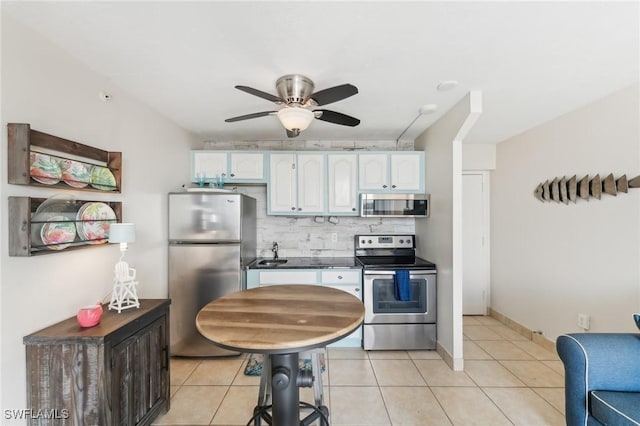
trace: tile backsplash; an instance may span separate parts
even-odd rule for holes
[[[257,200],[257,256],[262,257],[273,257],[271,250],[273,242],[278,242],[280,257],[346,257],[353,256],[354,248],[354,236],[358,234],[387,233],[415,233],[415,218],[371,218],[332,216],[332,221],[327,217],[313,217],[301,216],[295,217],[267,216],[267,190],[265,185],[254,186],[237,186],[237,191],[249,195]],[[405,151],[414,149],[413,141],[304,141],[285,140],[281,141],[204,141],[201,149],[222,150],[291,150],[299,151],[324,150],[328,151],[355,150]]]
[[[415,218],[371,218],[332,216],[332,220],[337,223],[329,222],[328,217],[293,217],[271,216],[266,215],[267,207],[266,186],[238,186],[236,191],[249,195],[257,200],[257,256],[262,257],[272,257],[271,249],[274,241],[278,242],[280,257],[342,257],[353,256],[354,248],[354,236],[358,234],[387,233],[404,233],[413,234],[415,230]],[[338,240],[334,243],[332,234],[336,234]]]

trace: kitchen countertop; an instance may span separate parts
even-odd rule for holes
[[[361,264],[357,261],[355,257],[294,257],[280,258],[288,260],[286,263],[275,265],[271,264],[267,265],[260,265],[259,262],[263,260],[271,261],[274,258],[269,257],[267,258],[258,258],[252,263],[247,266],[247,269],[295,269],[318,268],[332,269],[335,268],[362,268]]]

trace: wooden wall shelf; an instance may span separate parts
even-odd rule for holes
[[[77,229],[83,226],[84,221],[76,217],[77,211],[85,204],[94,201],[88,200],[74,200],[68,199],[19,197],[10,196],[9,201],[9,256],[27,256],[47,254],[62,252],[83,248],[100,246],[106,244],[106,240],[91,241],[82,239],[79,231],[73,241],[62,245],[43,243],[40,239],[40,229],[48,224],[56,224],[70,222],[74,224]],[[117,223],[122,221],[122,202],[114,202],[98,201],[111,207],[116,216],[115,220],[111,219],[98,219],[93,222]],[[38,209],[46,200],[54,200],[58,202],[59,211],[54,209],[53,213],[36,215]],[[61,220],[50,220],[58,216],[57,212],[61,213]]]
[[[8,182],[12,184],[25,185],[82,191],[121,193],[121,170],[122,156],[121,152],[110,152],[31,129],[29,124],[23,123],[8,123]],[[77,188],[69,185],[62,181],[49,185],[38,182],[30,176],[30,153],[35,152],[40,152],[41,149],[59,159],[67,159],[83,163],[89,167],[94,165],[106,167],[110,170],[115,179],[115,187],[99,189],[89,185],[83,188]]]

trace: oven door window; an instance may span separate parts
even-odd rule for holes
[[[396,299],[395,284],[393,277],[386,279],[374,279],[372,283],[372,295],[373,313],[381,314],[388,313],[427,313],[427,283],[425,279],[410,279],[411,296],[409,301],[403,301]]]

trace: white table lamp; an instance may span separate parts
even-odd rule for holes
[[[109,243],[120,243],[121,256],[114,269],[114,286],[111,297],[109,309],[117,310],[119,314],[122,310],[134,307],[139,308],[140,304],[138,300],[136,287],[138,283],[135,279],[136,275],[136,270],[129,267],[127,263],[123,261],[124,254],[127,249],[128,243],[135,242],[135,225],[132,223],[114,223],[110,225],[109,236]]]

